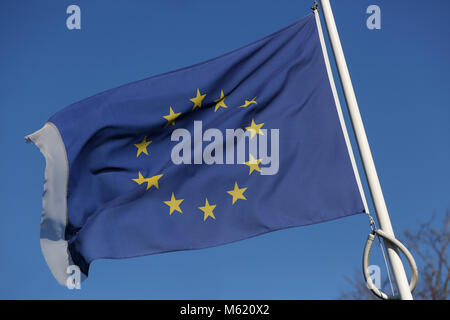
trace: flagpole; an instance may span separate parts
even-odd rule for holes
[[[329,0],[320,0],[323,14],[334,55],[340,79],[349,113],[359,150],[376,213],[379,224],[381,230],[390,235],[394,236],[393,230],[379,180],[363,124],[356,98],[348,69],[341,44],[336,25]],[[401,300],[413,300],[409,286],[407,276],[400,257],[397,251],[388,241],[384,241],[391,267]]]

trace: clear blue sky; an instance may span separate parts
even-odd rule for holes
[[[279,231],[223,246],[203,250],[179,252],[122,260],[100,260],[92,264],[89,277],[80,290],[69,291],[54,280],[40,251],[39,230],[45,161],[36,147],[24,143],[24,136],[37,130],[57,111],[78,100],[116,86],[212,58],[265,36],[310,13],[311,0],[248,0],[244,1],[190,0],[141,1],[135,0],[53,0],[1,0],[0,5],[0,177],[0,196],[2,207],[0,217],[0,298],[39,299],[285,299],[332,299],[348,286],[343,275],[351,275],[360,267],[363,245],[369,228],[367,218],[360,215],[316,225]],[[398,234],[425,220],[434,212],[441,216],[450,205],[450,44],[449,0],[420,1],[340,0],[332,3],[348,64],[394,227]],[[69,31],[66,27],[66,7],[71,4],[80,5],[82,13],[82,30]],[[365,9],[371,4],[380,5],[382,17],[382,30],[367,30]]]

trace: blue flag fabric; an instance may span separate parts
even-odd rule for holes
[[[311,14],[282,30],[253,43],[212,60],[115,88],[73,104],[52,116],[44,127],[27,138],[40,148],[47,160],[41,231],[41,242],[44,255],[55,277],[64,285],[67,274],[65,268],[72,264],[79,266],[84,275],[88,274],[89,265],[93,260],[103,258],[125,258],[179,250],[197,249],[220,245],[284,228],[312,224],[364,212],[365,208],[358,175],[353,166],[337,109],[314,16]]]

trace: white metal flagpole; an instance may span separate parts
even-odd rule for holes
[[[329,0],[320,0],[323,14],[338,70],[339,75],[345,98],[359,150],[376,213],[381,230],[388,234],[393,236],[394,234],[380,184],[371,152],[365,131],[354,91],[335,22]],[[388,241],[384,241],[387,251],[389,260],[401,300],[413,300],[409,286],[407,276],[400,257],[397,251],[391,245]]]

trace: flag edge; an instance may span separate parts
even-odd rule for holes
[[[42,209],[40,229],[40,240],[41,250],[45,260],[52,274],[59,284],[65,286],[67,285],[67,281],[71,275],[70,266],[76,266],[68,249],[68,242],[65,237],[66,227],[68,223],[67,198],[67,189],[69,174],[69,167],[66,149],[60,133],[56,125],[51,122],[47,122],[42,128],[31,134],[25,137],[26,143],[32,143],[36,145],[44,157],[46,162],[44,174],[44,181],[42,201]],[[80,271],[80,280],[83,281],[87,276]]]
[[[344,138],[346,144],[349,157],[353,170],[358,189],[360,193],[361,198],[364,207],[365,213],[369,213],[369,210],[367,202],[360,175],[357,166],[354,154],[351,144],[348,132],[345,122],[334,79],[329,58],[322,29],[318,12],[315,10],[314,14],[316,23],[317,31],[321,45],[322,52],[327,72],[329,82],[332,92],[340,124]]]

